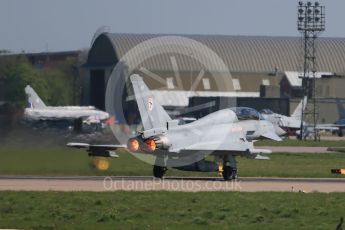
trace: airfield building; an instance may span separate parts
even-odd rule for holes
[[[288,113],[293,110],[300,100],[302,93],[301,79],[298,73],[302,70],[303,63],[302,56],[302,44],[299,37],[267,37],[200,35],[183,35],[182,38],[190,38],[197,42],[196,44],[187,39],[183,40],[181,45],[186,47],[195,46],[195,51],[200,43],[208,48],[203,53],[212,63],[215,52],[227,67],[222,66],[209,69],[199,62],[200,57],[193,52],[184,54],[178,53],[174,54],[166,52],[166,40],[159,39],[159,35],[101,33],[93,42],[90,48],[86,64],[84,66],[88,71],[89,75],[85,78],[84,95],[83,100],[85,104],[91,104],[101,109],[105,109],[105,93],[108,80],[115,66],[122,60],[131,60],[129,64],[125,62],[124,75],[131,73],[139,73],[150,88],[154,90],[155,96],[166,107],[187,107],[191,97],[225,97],[248,98],[258,101],[257,108],[270,107],[270,102],[261,99],[289,101],[284,109],[278,107],[275,112]],[[335,98],[345,99],[345,93],[343,89],[345,85],[345,38],[319,38],[317,44],[318,48],[317,57],[317,93],[320,106],[320,122],[334,122],[338,117],[335,102]],[[137,55],[133,55],[133,48],[138,46]],[[195,89],[196,93],[189,93],[190,88]],[[173,46],[175,37],[170,37]],[[231,76],[224,74],[228,69]],[[275,101],[271,106],[275,105],[280,104]]]

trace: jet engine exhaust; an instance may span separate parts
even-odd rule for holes
[[[140,146],[139,140],[135,138],[132,138],[128,140],[127,147],[131,152],[137,152],[139,150]]]

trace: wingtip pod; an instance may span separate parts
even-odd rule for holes
[[[80,143],[70,142],[66,144],[67,147],[78,148],[87,148],[91,145],[90,144],[84,143]]]

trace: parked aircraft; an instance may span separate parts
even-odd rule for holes
[[[296,131],[300,129],[301,125],[301,117],[303,100],[301,100],[301,101],[291,115],[292,116],[286,116],[281,114],[275,113],[269,109],[264,109],[260,111],[260,112],[264,118],[265,119],[282,128],[289,134],[295,134]],[[306,99],[304,105],[305,108],[306,103]]]
[[[301,119],[302,109],[302,105],[305,109],[307,102],[306,97],[303,102],[303,98],[294,111],[291,116],[287,116],[273,112],[269,109],[264,109],[260,111],[260,112],[265,119],[280,127],[286,131],[290,135],[295,135],[300,136],[300,132],[302,120]],[[313,137],[316,131],[319,138],[319,131],[321,130],[334,131],[338,131],[339,126],[332,124],[317,124],[314,128],[313,124],[308,124],[310,123],[303,122],[303,139],[307,139],[309,137]]]
[[[185,124],[178,124],[178,121],[172,120],[160,104],[158,104],[143,80],[138,74],[130,76],[136,100],[138,106],[143,126],[143,130],[136,135],[128,140],[127,145],[91,145],[83,143],[68,143],[67,146],[78,148],[86,148],[90,156],[97,156],[110,157],[115,154],[111,151],[121,148],[125,148],[133,153],[144,153],[154,155],[155,159],[153,170],[154,177],[162,178],[168,167],[173,167],[181,170],[190,171],[217,172],[221,171],[224,179],[227,180],[237,178],[237,166],[235,156],[243,156],[254,159],[269,159],[268,157],[260,155],[271,153],[271,150],[259,149],[255,149],[253,145],[253,141],[264,138],[281,141],[280,135],[286,134],[281,128],[273,126],[269,121],[263,120],[259,113],[253,109],[244,107],[240,108],[225,109],[210,114],[198,120]],[[208,153],[215,156],[215,161],[210,161],[205,159]],[[188,163],[184,165],[179,162],[179,164],[173,164],[180,159],[188,159]]]
[[[339,99],[336,99],[337,109],[338,107],[339,121],[338,119],[335,123],[335,125],[339,127],[338,134],[338,136],[343,136],[344,131],[345,127],[345,110],[343,106],[343,105]]]
[[[32,122],[45,122],[59,124],[66,124],[73,125],[76,130],[81,129],[84,124],[89,125],[99,124],[109,118],[109,114],[106,112],[98,110],[92,106],[60,106],[56,107],[50,106],[46,106],[42,100],[37,94],[31,86],[27,85],[25,88],[25,92],[28,98],[28,106],[24,112],[24,120]]]

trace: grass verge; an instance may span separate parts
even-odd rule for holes
[[[90,166],[91,158],[88,157],[86,152],[82,150],[71,149],[66,147],[54,146],[45,147],[27,146],[26,147],[1,145],[0,148],[0,175],[112,175],[116,176],[145,175],[152,176],[152,166],[137,159],[132,155],[126,152],[119,152],[120,158],[110,159],[110,168],[106,171],[98,171]],[[271,160],[266,161],[255,160],[238,157],[239,176],[246,176],[288,177],[345,177],[342,175],[333,175],[329,173],[332,168],[345,168],[345,157],[344,153],[332,153],[310,154],[306,153],[296,154],[289,154],[280,153],[278,154],[270,154]],[[168,169],[167,176],[216,176],[216,173],[186,172],[172,169]]]
[[[335,193],[329,194],[276,193],[278,192],[256,193],[216,192],[201,193],[163,192],[119,192],[103,193],[81,192],[0,192],[0,228],[36,229],[178,229],[302,229],[335,229],[340,217],[345,215],[344,205],[345,199],[344,195]]]
[[[286,139],[286,140],[279,142],[271,140],[261,140],[255,143],[255,146],[287,146],[306,147],[345,147],[345,141],[343,140],[327,140],[315,141],[309,140],[303,141],[291,139]]]

